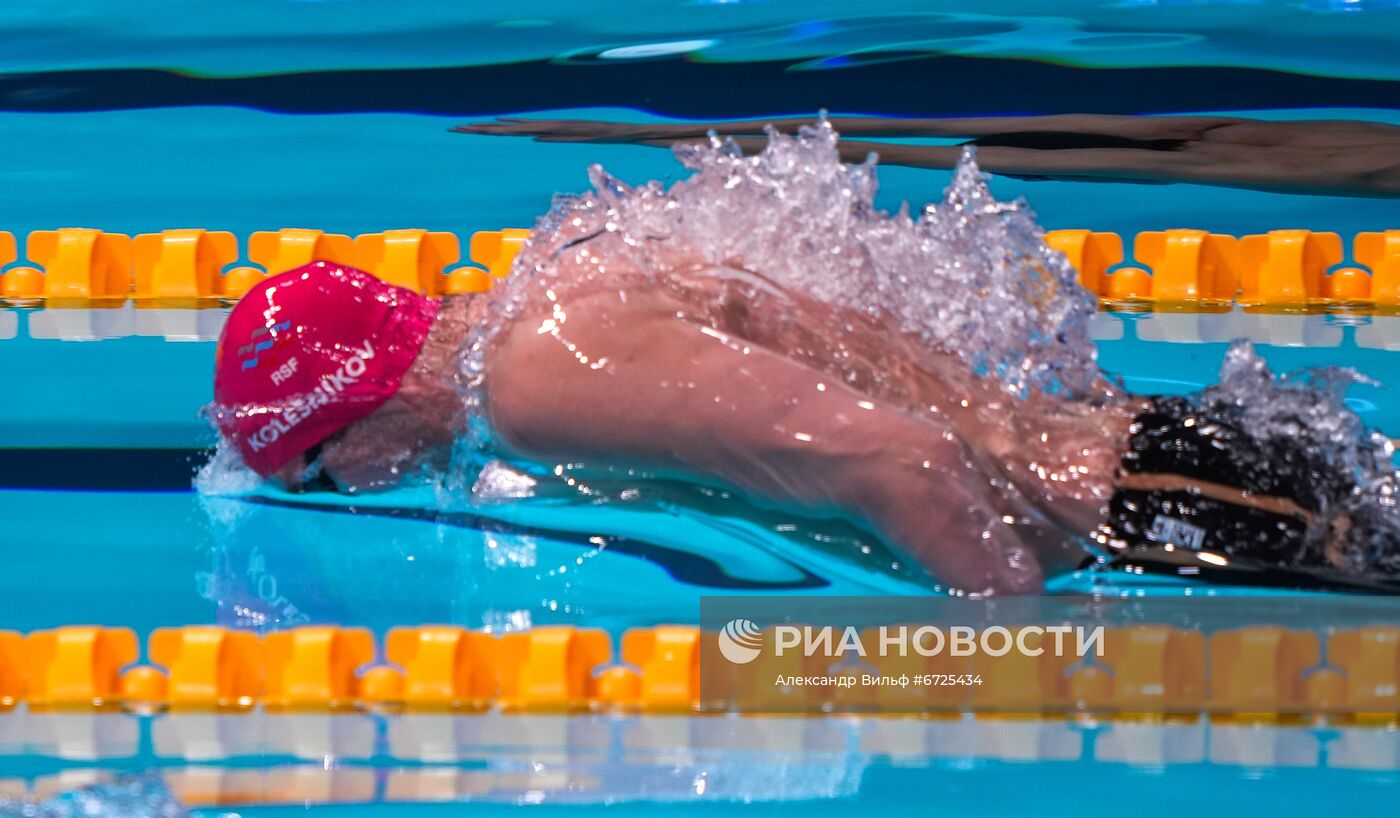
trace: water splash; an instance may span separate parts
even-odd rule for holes
[[[712,138],[708,144],[676,146],[676,156],[693,174],[667,188],[657,181],[632,188],[596,165],[589,170],[594,191],[559,198],[538,224],[493,301],[496,314],[477,331],[464,365],[468,395],[481,386],[485,352],[494,334],[542,290],[561,297],[565,289],[587,285],[589,276],[559,274],[559,260],[584,241],[597,248],[593,255],[638,272],[657,285],[681,288],[684,275],[699,266],[762,272],[749,282],[756,296],[814,299],[844,317],[887,325],[930,348],[955,352],[976,372],[992,375],[1012,394],[1044,393],[1073,398],[1100,397],[1109,391],[1097,368],[1087,325],[1096,305],[1062,255],[1048,249],[1031,210],[1022,202],[997,202],[977,168],[973,149],[966,149],[941,202],[925,207],[916,219],[904,208],[893,215],[875,208],[876,157],[855,165],[841,163],[834,129],[824,119],[791,137],[769,130],[769,144],[760,154],[746,158],[732,141]],[[848,381],[880,381],[880,373],[843,349],[840,325],[820,329],[836,336],[834,355],[819,364],[845,366]],[[610,274],[599,264],[594,277]]]
[[[193,488],[200,497],[235,496],[252,493],[263,483],[262,478],[244,464],[236,448],[228,440],[220,439],[210,458],[197,472],[193,482]]]
[[[31,818],[187,818],[189,814],[157,775],[124,775],[110,782],[94,784],[69,791],[40,802],[24,799],[12,800],[0,794],[0,817]]]
[[[1360,573],[1400,574],[1400,477],[1393,467],[1394,445],[1382,432],[1367,428],[1358,416],[1343,404],[1347,388],[1366,379],[1351,370],[1336,367],[1291,373],[1277,378],[1248,341],[1235,341],[1228,350],[1221,367],[1219,384],[1206,390],[1195,399],[1198,405],[1228,408],[1239,415],[1243,426],[1264,445],[1265,450],[1297,447],[1318,472],[1310,483],[1314,502],[1321,510],[1318,521],[1310,527],[1304,550],[1295,557],[1298,566],[1321,559],[1337,567]],[[1336,542],[1330,549],[1327,542],[1335,537]]]

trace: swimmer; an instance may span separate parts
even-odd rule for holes
[[[1252,437],[1237,406],[1127,394],[1096,373],[1082,313],[1093,301],[1077,289],[1071,269],[1044,249],[1038,233],[1019,234],[1026,218],[968,188],[948,210],[961,229],[920,235],[914,221],[889,219],[859,205],[855,226],[803,225],[816,208],[839,222],[864,194],[862,170],[839,165],[832,135],[816,131],[761,158],[781,173],[719,148],[694,160],[698,173],[672,190],[631,189],[595,174],[599,193],[562,202],[538,225],[513,274],[489,293],[432,299],[322,261],[258,284],[237,304],[226,324],[217,354],[212,417],[246,464],[296,491],[319,487],[353,493],[446,469],[469,415],[489,427],[492,452],[508,459],[684,476],[734,488],[757,500],[818,515],[841,516],[917,559],[939,582],[968,593],[1039,591],[1046,577],[1078,567],[1087,545],[1108,554],[1155,543],[1219,556],[1323,569],[1356,568],[1360,560],[1350,518],[1336,510],[1352,495],[1353,477],[1301,444]],[[925,295],[933,269],[907,271],[898,257],[888,265],[897,287],[869,286],[890,295],[856,309],[824,296],[843,269],[867,270],[870,258],[842,259],[839,246],[810,255],[813,241],[874,229],[867,251],[965,253],[946,262],[964,273],[980,264],[1007,265],[1004,281],[985,275],[973,301],[928,300],[940,322],[961,327],[945,344],[929,343],[897,311]],[[971,363],[961,338],[1025,335],[1027,349],[1013,364]],[[958,313],[996,303],[998,286],[1022,286],[1040,270],[1032,313]],[[781,212],[763,214],[744,198],[728,198],[733,210],[686,210],[691,197],[754,197]],[[783,284],[793,272],[817,270],[809,292]],[[979,237],[1006,243],[977,260]],[[975,168],[961,168],[958,184],[980,184]]]
[[[858,162],[875,150],[883,163],[933,169],[952,169],[965,145],[977,146],[982,169],[1012,177],[1074,181],[1206,184],[1275,192],[1371,197],[1400,197],[1400,126],[1349,120],[1274,121],[1212,116],[1133,116],[1074,114],[1024,117],[913,119],[837,116],[829,121],[841,134],[889,138],[952,138],[969,140],[959,145],[919,145],[843,140],[839,149],[847,161]],[[633,124],[584,120],[530,120],[503,118],[454,128],[456,132],[480,135],[522,135],[548,142],[626,143],[665,147],[708,139],[709,132],[731,137],[745,152],[757,152],[766,143],[762,127],[768,124],[784,133],[793,133],[804,121]]]

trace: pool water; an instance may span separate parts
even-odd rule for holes
[[[1065,721],[543,716],[247,716],[215,717],[186,715],[100,725],[104,766],[158,771],[173,787],[208,802],[272,802],[259,808],[236,807],[239,815],[278,816],[311,812],[328,816],[502,814],[525,802],[548,815],[588,815],[600,810],[645,816],[658,810],[702,817],[742,808],[761,815],[837,815],[878,810],[896,815],[946,814],[960,816],[1008,816],[1046,809],[1046,802],[1090,816],[1121,814],[1124,803],[1134,803],[1134,813],[1155,818],[1194,808],[1259,814],[1261,805],[1286,802],[1288,814],[1376,807],[1396,786],[1400,739],[1395,732],[1362,727],[1320,730],[1303,726],[1208,724],[1202,722],[1082,724]],[[29,759],[8,769],[48,787],[92,781],[93,760]],[[67,746],[41,740],[35,746],[50,755],[75,752],[82,725],[69,723]],[[59,717],[30,715],[28,729],[36,735],[52,735]],[[223,815],[223,808],[209,807],[200,816]],[[209,758],[216,746],[231,757]]]
[[[1064,113],[1229,114],[1267,119],[1352,119],[1400,125],[1400,6],[1391,0],[1154,0],[955,3],[708,0],[629,2],[625,13],[548,0],[494,6],[413,0],[252,0],[181,7],[157,0],[8,1],[0,11],[6,46],[0,50],[0,229],[16,234],[77,224],[131,234],[187,226],[247,233],[302,225],[350,235],[409,226],[459,233],[532,224],[555,193],[585,189],[587,165],[599,161],[624,180],[673,179],[682,171],[666,151],[635,145],[579,145],[448,133],[450,127],[505,116],[645,122],[809,115],[982,116]],[[227,309],[138,308],[129,303],[106,310],[0,306],[0,628],[25,631],[79,622],[130,626],[143,635],[159,625],[240,621],[235,604],[285,626],[309,621],[374,626],[433,621],[505,628],[564,621],[611,627],[696,619],[699,598],[715,594],[902,594],[927,592],[927,577],[860,566],[773,531],[779,521],[674,489],[619,511],[544,500],[441,514],[429,489],[399,491],[347,508],[317,497],[200,498],[189,483],[213,438],[197,412],[209,400],[212,350]],[[293,722],[32,714],[0,712],[0,783],[82,784],[91,769],[149,770],[282,798],[224,799],[241,815],[489,814],[526,801],[563,814],[731,811],[736,802],[763,814],[1025,814],[1029,810],[1169,816],[1189,809],[1246,814],[1371,810],[1393,797],[1400,769],[1400,732],[1271,724],[1082,724],[1065,721],[746,720],[651,717],[340,717]],[[1350,405],[1371,425],[1400,438],[1400,315],[1232,313],[1219,315],[1099,313],[1093,328],[1102,366],[1139,392],[1181,394],[1211,384],[1229,340],[1250,337],[1276,371],[1345,364],[1374,380],[1349,392]],[[998,198],[1027,197],[1046,227],[1134,232],[1184,226],[1238,235],[1297,227],[1351,234],[1400,227],[1396,201],[1169,185],[993,179]],[[880,172],[882,206],[936,199],[947,173],[888,167]],[[1052,592],[1181,593],[1179,582],[1083,574],[1058,579]]]

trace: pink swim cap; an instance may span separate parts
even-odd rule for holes
[[[243,296],[230,314],[216,350],[213,419],[224,436],[238,448],[246,465],[264,477],[348,425],[373,413],[394,394],[425,342],[437,314],[438,301],[384,282],[358,269],[319,261],[266,279]]]

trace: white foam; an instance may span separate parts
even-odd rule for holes
[[[226,440],[221,438],[213,455],[209,460],[198,472],[194,480],[193,486],[197,493],[205,497],[236,496],[254,492],[262,483],[262,478],[245,465],[236,449]],[[221,520],[216,522],[232,522],[229,520]]]
[[[1265,443],[1289,441],[1316,457],[1329,473],[1347,475],[1356,486],[1343,498],[1325,498],[1330,504],[1322,509],[1323,522],[1340,516],[1349,519],[1342,552],[1347,567],[1356,571],[1379,571],[1392,575],[1400,572],[1400,477],[1393,467],[1394,446],[1383,433],[1367,428],[1359,417],[1342,402],[1346,391],[1353,384],[1367,380],[1353,371],[1336,367],[1292,373],[1276,378],[1248,341],[1233,342],[1221,367],[1219,384],[1206,390],[1199,399],[1203,402],[1217,401],[1237,407],[1250,434]],[[1308,536],[1314,541],[1330,536],[1327,525],[1313,525]]]
[[[476,332],[463,368],[469,397],[480,392],[485,352],[496,332],[529,304],[562,299],[564,291],[626,267],[670,288],[698,266],[755,272],[754,284],[768,295],[812,298],[832,307],[837,320],[819,330],[838,348],[844,331],[840,316],[876,318],[921,341],[926,348],[953,351],[975,371],[992,374],[1014,395],[1035,391],[1086,398],[1107,388],[1097,369],[1089,325],[1097,305],[1062,255],[1045,247],[1042,232],[1025,202],[999,203],[989,191],[970,148],[964,154],[940,202],[924,207],[916,219],[905,208],[892,215],[873,206],[877,183],[874,157],[854,166],[840,161],[835,130],[824,120],[790,137],[770,130],[766,149],[746,158],[731,141],[714,138],[706,145],[676,147],[676,156],[693,174],[667,188],[657,181],[632,188],[596,165],[590,169],[593,191],[559,198],[539,223],[493,298],[493,314]],[[848,378],[879,381],[881,372],[850,371]],[[828,361],[832,367],[863,365],[849,361]]]

